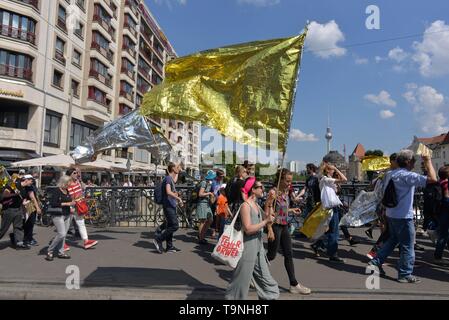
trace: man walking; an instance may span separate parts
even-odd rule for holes
[[[402,283],[419,283],[420,279],[412,275],[415,261],[415,252],[414,248],[415,236],[413,202],[415,187],[424,187],[428,184],[437,182],[436,174],[429,156],[423,156],[424,165],[429,176],[420,175],[410,171],[414,168],[415,160],[414,153],[410,150],[403,150],[397,154],[397,163],[399,168],[394,170],[387,174],[385,186],[388,186],[390,180],[392,180],[395,188],[397,203],[396,207],[386,208],[386,214],[390,236],[378,252],[376,257],[369,262],[369,265],[378,267],[381,274],[385,274],[382,265],[386,259],[393,251],[398,244],[400,248],[400,258],[398,264],[398,281]]]
[[[163,209],[165,218],[165,227],[160,233],[156,233],[155,239],[153,241],[154,244],[158,253],[163,254],[163,241],[166,241],[166,252],[176,253],[181,250],[173,246],[173,234],[180,228],[176,211],[177,203],[184,204],[176,191],[175,183],[176,177],[180,171],[180,164],[169,163],[167,170],[168,172],[167,176],[163,179],[161,187],[162,189]]]

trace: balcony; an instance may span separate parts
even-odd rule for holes
[[[119,104],[119,113],[120,115],[124,115],[132,111],[133,109],[127,105],[125,104]]]
[[[140,93],[143,95],[147,93],[151,88],[149,85],[139,85],[138,84],[137,89],[139,92]]]
[[[129,92],[122,90],[120,92],[120,96],[125,98],[131,102],[134,103],[134,96],[133,92]]]
[[[30,5],[31,6],[38,11],[39,11],[39,1],[37,0],[16,0],[16,1],[26,5]]]
[[[129,53],[135,60],[136,57],[135,56],[136,54],[135,47],[132,47],[124,43],[122,47],[122,49]]]
[[[88,100],[96,102],[96,103],[101,105],[105,107],[106,108],[108,113],[110,113],[110,107],[108,99],[107,100],[106,96],[100,97],[95,96],[95,94],[89,93],[88,98]]]
[[[153,64],[152,64],[154,68],[161,76],[163,75],[163,71],[159,66],[158,64],[154,63],[154,62],[153,60]]]
[[[131,152],[127,152],[126,150],[122,150],[118,149],[120,150],[115,150],[115,154],[117,158],[128,159],[133,160],[133,153]]]
[[[55,58],[54,56],[55,60],[56,60],[65,66],[66,64],[66,60],[64,56],[64,53],[63,52],[59,50],[55,50]]]
[[[125,2],[125,6],[128,7],[129,7],[136,17],[138,17],[138,7],[136,3],[134,1],[130,0],[126,0]]]
[[[151,80],[151,76],[149,70],[145,70],[140,64],[138,67],[138,71],[148,80],[150,81]]]
[[[96,22],[102,26],[112,38],[113,40],[115,37],[115,31],[110,22],[103,19],[100,15],[96,14],[94,14],[93,19],[94,22]]]
[[[132,35],[137,39],[137,35],[136,26],[134,25],[129,24],[128,20],[127,22],[126,20],[124,23],[124,29],[125,29],[129,30]]]
[[[57,24],[58,27],[62,29],[66,34],[67,32],[66,20],[61,18],[62,17],[58,17]]]
[[[29,44],[35,45],[36,36],[35,33],[25,31],[25,30],[19,28],[15,28],[7,25],[0,25],[0,35],[1,35],[12,38],[25,41],[31,43]]]
[[[0,76],[4,76],[22,79],[32,82],[32,70],[30,69],[21,68],[9,65],[1,64],[0,65]]]
[[[89,74],[89,76],[96,79],[110,88],[112,88],[112,79],[110,76],[106,76],[93,69],[90,69]]]
[[[103,48],[105,47],[100,46],[100,44],[94,41],[91,44],[91,48],[96,50],[97,51],[107,59],[112,65],[114,64],[113,57],[113,52],[109,49]]]
[[[131,69],[129,69],[124,66],[122,66],[121,71],[122,74],[125,74],[130,78],[134,80],[135,76],[135,71]]]

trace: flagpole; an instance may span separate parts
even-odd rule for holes
[[[297,75],[293,91],[293,96],[291,106],[290,116],[287,128],[287,134],[284,143],[280,166],[278,171],[279,175],[278,179],[276,192],[275,199],[273,206],[273,210],[276,210],[277,199],[280,186],[281,178],[283,170],[283,166],[287,149],[288,143],[288,139],[292,120],[294,111],[294,107],[296,99],[297,88],[299,76],[300,69],[300,65],[302,57],[304,50],[304,42],[301,49],[301,53],[298,61],[297,68]],[[306,37],[308,29],[309,22],[308,20],[304,30],[304,37]],[[268,224],[269,229],[269,233],[272,232],[272,223]]]

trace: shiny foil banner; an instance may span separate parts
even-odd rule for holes
[[[379,171],[386,170],[390,168],[390,162],[389,157],[373,156],[367,156],[363,158],[362,163],[362,171]]]
[[[315,207],[306,219],[303,226],[299,231],[308,237],[308,238],[313,239],[317,239],[321,237],[327,230],[331,219],[333,214],[333,209],[326,209],[322,207],[320,203],[315,206]]]
[[[358,194],[354,201],[351,204],[349,210],[347,214],[343,216],[340,222],[340,226],[355,227],[360,227],[365,225],[373,221],[378,219],[377,209],[381,202],[383,196],[383,192],[384,180],[379,179],[376,184],[374,191],[370,192],[362,191]]]
[[[97,155],[102,152],[110,149],[114,149],[132,147],[138,147],[149,150],[152,154],[152,157],[160,160],[169,157],[172,147],[168,140],[164,136],[157,126],[154,125],[138,112],[138,110],[135,110],[97,130],[87,137],[83,143],[75,148],[71,155],[75,162],[80,163],[94,161]]]
[[[168,62],[165,72],[166,76],[163,83],[155,87],[145,95],[140,111],[143,115],[188,121],[199,121],[205,126],[216,129],[225,136],[244,144],[250,144],[272,150],[284,150],[288,136],[301,55],[306,35],[305,33],[295,37],[254,42],[204,51]],[[271,139],[270,134],[277,135],[277,139]],[[260,129],[265,129],[264,133],[258,134]],[[254,134],[246,130],[254,130],[258,135]]]

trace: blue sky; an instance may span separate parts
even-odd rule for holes
[[[300,32],[308,20],[312,23],[306,50],[303,56],[291,134],[287,152],[289,160],[317,163],[324,155],[326,147],[324,136],[329,108],[333,134],[332,149],[342,153],[345,143],[348,156],[359,141],[368,149],[381,149],[389,154],[409,145],[414,136],[427,137],[449,131],[449,2],[445,0],[413,1],[397,0],[393,1],[379,0],[370,1],[354,0],[337,1],[333,0],[302,1],[298,0],[145,0],[148,6],[171,42],[180,57],[201,50],[250,41],[292,36]],[[368,16],[365,12],[368,5],[376,5],[380,11],[380,30],[368,30],[364,24]],[[419,36],[371,44],[359,45],[365,43],[394,38],[402,38],[411,35]]]

